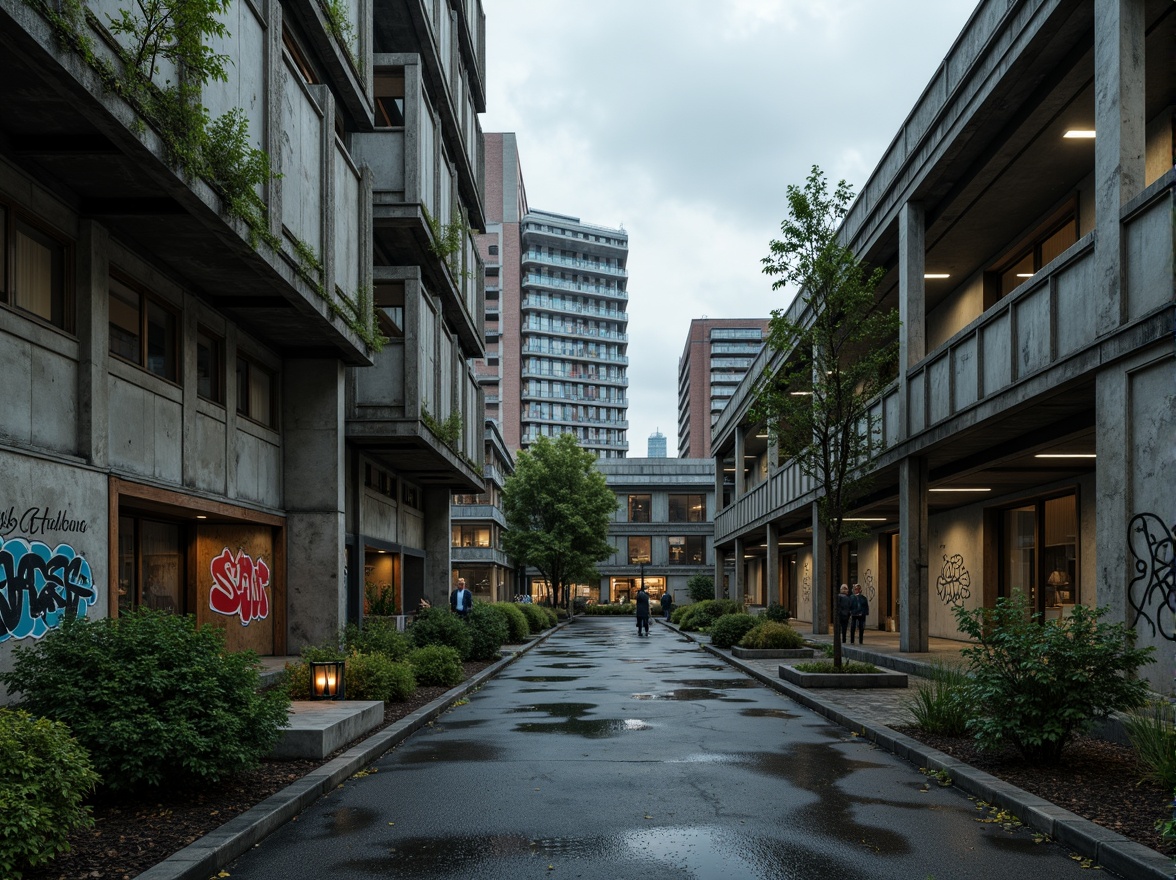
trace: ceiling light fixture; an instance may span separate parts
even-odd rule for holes
[[[797,546],[804,546],[803,542],[783,541],[779,542],[779,546],[790,546],[788,547]]]
[[[202,514],[199,514],[195,515],[195,519],[202,520],[207,519],[207,516]]]
[[[1063,135],[1063,139],[1091,139],[1095,138],[1096,134],[1095,130],[1083,129],[1069,129]]]
[[[927,280],[935,280],[946,279],[950,278],[950,274],[946,273],[925,273],[923,277]]]
[[[991,488],[973,487],[943,487],[939,488],[930,488],[928,492],[946,493],[950,492],[971,493],[984,493],[992,491]]]
[[[850,522],[886,522],[888,518],[882,517],[845,517],[843,521]]]
[[[1056,453],[1054,454],[1036,454],[1034,458],[1043,459],[1095,459],[1097,454],[1091,453]]]
[[[809,391],[794,391],[789,393],[792,396],[812,396],[813,392]]]
[[[1016,278],[1031,278],[1036,273],[1017,273]]]

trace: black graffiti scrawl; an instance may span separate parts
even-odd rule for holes
[[[1133,558],[1133,576],[1128,588],[1128,602],[1134,614],[1130,624],[1134,629],[1141,619],[1149,625],[1153,638],[1157,634],[1170,641],[1176,641],[1176,526],[1170,527],[1157,515],[1152,513],[1141,513],[1132,518],[1128,527],[1128,546]]]
[[[944,562],[942,570],[936,582],[937,593],[946,605],[959,606],[971,596],[970,587],[970,574],[965,566],[964,558],[959,553],[949,556],[943,555]]]
[[[84,616],[96,597],[89,562],[70,545],[60,544],[53,548],[41,542],[17,537],[5,541],[0,538],[0,642],[11,639],[38,638],[61,623],[65,616]]]

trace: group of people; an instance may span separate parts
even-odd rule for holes
[[[651,598],[644,584],[641,584],[635,598],[635,612],[638,637],[649,635],[649,625],[651,609]],[[664,620],[669,620],[673,604],[673,597],[667,588],[660,598],[661,609]]]
[[[848,642],[853,644],[855,632],[859,644],[864,644],[865,621],[869,613],[869,603],[867,598],[862,592],[861,584],[853,584],[851,595],[849,585],[841,584],[837,601],[837,609],[840,629],[841,641],[845,643],[848,629]]]

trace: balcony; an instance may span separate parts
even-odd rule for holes
[[[597,262],[548,254],[533,250],[527,250],[522,255],[522,263],[537,263],[542,265],[568,267],[620,278],[627,278],[628,274],[626,269]]]
[[[568,325],[558,326],[541,326],[529,323],[520,328],[524,334],[545,334],[559,338],[565,338],[570,336],[576,338],[602,339],[627,344],[629,335],[621,332]]]
[[[532,340],[527,340],[521,348],[523,354],[553,358],[574,359],[610,364],[627,365],[628,360],[627,356],[618,355],[610,356],[604,354],[591,352],[584,345],[542,346],[534,344]]]
[[[571,281],[550,276],[533,273],[528,273],[523,279],[523,285],[540,286],[591,294],[621,300],[628,300],[628,295],[626,291],[615,287]]]
[[[533,310],[539,310],[554,311],[585,315],[626,323],[628,319],[627,313],[623,310],[611,309],[603,309],[571,302],[563,298],[555,298],[541,294],[527,293],[522,298],[521,306],[524,311]]]
[[[347,439],[422,485],[446,487],[456,492],[482,492],[484,402],[480,386],[471,370],[463,367],[455,376],[454,365],[463,363],[458,345],[444,333],[441,318],[417,281],[405,283],[404,335],[390,338],[370,369],[350,372],[348,382]]]

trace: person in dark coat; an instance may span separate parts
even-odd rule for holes
[[[673,598],[668,589],[662,594],[660,600],[664,619],[668,621],[671,615],[673,603]]]
[[[636,623],[639,636],[643,635],[648,636],[649,632],[650,608],[650,597],[643,583],[636,595],[635,601],[636,609]]]
[[[845,644],[851,615],[851,598],[849,592],[849,586],[846,584],[842,584],[837,599],[837,605],[838,623],[840,628],[841,642]]]
[[[467,619],[472,608],[473,602],[472,592],[467,589],[464,578],[458,578],[456,586],[450,596],[451,609],[463,619]]]
[[[854,584],[852,594],[850,598],[850,621],[849,642],[853,644],[855,631],[860,645],[864,643],[864,631],[866,619],[869,612],[869,603],[867,597],[863,595],[861,584]]]

